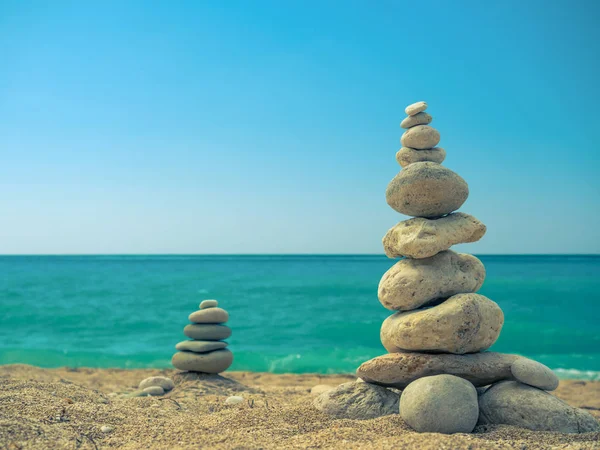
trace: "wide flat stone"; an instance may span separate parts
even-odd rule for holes
[[[443,299],[459,293],[470,293],[478,291],[485,279],[485,268],[479,259],[472,255],[458,253],[448,250],[428,258],[418,259],[405,258],[395,264],[383,275],[378,287],[378,299],[386,309],[404,311],[413,310],[438,299]]]
[[[402,128],[407,129],[419,125],[426,125],[432,122],[432,116],[425,112],[421,112],[414,115],[406,117],[407,118],[403,119],[400,125]]]
[[[432,162],[415,162],[402,169],[398,175],[388,184],[386,191],[386,202],[396,211],[409,216],[432,218],[438,218],[459,209],[466,200],[469,194],[468,185],[459,175],[439,164]]]
[[[365,362],[357,369],[357,376],[367,382],[387,387],[403,389],[413,381],[426,376],[449,374],[466,379],[477,387],[486,386],[498,381],[514,379],[511,370],[511,364],[520,356],[493,352],[476,353],[463,355],[447,354],[431,354],[411,352],[401,352],[382,355]]]
[[[221,349],[227,347],[228,343],[221,341],[213,341],[191,340],[186,341],[182,341],[176,345],[176,349],[182,351],[189,351],[197,353],[206,353],[215,350]]]
[[[505,424],[537,431],[548,431],[564,433],[584,433],[600,431],[600,424],[591,414],[584,410],[573,407],[543,390],[515,381],[505,381],[494,384],[479,397],[479,424]]]
[[[438,219],[414,218],[400,222],[388,231],[382,241],[386,255],[391,258],[406,256],[419,259],[431,257],[457,244],[476,242],[486,233],[486,226],[473,216],[460,212],[456,212]]]
[[[212,340],[216,341],[228,338],[231,334],[231,329],[225,325],[209,324],[190,324],[184,327],[184,334],[188,337],[197,340]]]
[[[176,368],[181,370],[216,374],[224,371],[231,366],[233,359],[233,353],[227,349],[220,349],[208,353],[180,352],[174,354],[172,358],[172,365]]]
[[[483,351],[490,347],[497,339],[500,333],[504,319],[502,311],[496,303],[479,294],[456,294],[437,306],[407,312],[397,313],[389,317],[383,322],[380,335],[382,343],[389,353],[409,351],[463,354]]]
[[[413,116],[417,114],[426,110],[428,106],[426,102],[422,101],[419,101],[407,106],[405,109],[405,113],[410,116]]]
[[[437,147],[427,150],[417,150],[405,147],[402,147],[396,154],[396,159],[400,166],[404,167],[417,162],[432,162],[440,164],[445,160],[446,152],[443,148]]]
[[[194,323],[224,323],[228,321],[229,317],[228,313],[224,309],[217,307],[212,307],[208,308],[204,308],[194,312],[189,315],[189,320]]]

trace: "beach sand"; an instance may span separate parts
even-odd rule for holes
[[[478,427],[473,434],[444,435],[412,432],[396,414],[370,420],[333,420],[312,407],[311,387],[318,384],[336,385],[356,379],[349,375],[283,374],[240,372],[227,372],[224,379],[218,376],[201,376],[169,370],[136,370],[72,368],[45,369],[24,365],[0,366],[0,449],[91,449],[114,448],[133,449],[202,448],[221,449],[244,448],[357,448],[398,449],[599,448],[600,433],[573,435],[530,431],[507,426]],[[600,419],[600,382],[580,381],[562,381],[555,394],[572,405],[584,408]],[[133,392],[142,379],[156,375],[169,376],[176,382],[175,389],[163,397],[124,397],[112,394]],[[238,405],[226,406],[225,399],[231,395],[242,395],[246,401]],[[105,433],[100,430],[104,426],[112,426],[112,432]]]

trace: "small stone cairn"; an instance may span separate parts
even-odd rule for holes
[[[193,340],[182,341],[175,346],[178,351],[172,356],[172,365],[179,370],[214,374],[221,373],[230,367],[233,361],[233,354],[227,347],[227,342],[221,341],[231,336],[231,329],[224,324],[230,318],[226,310],[219,308],[217,300],[204,300],[199,304],[200,310],[193,312],[188,316],[191,323],[184,327],[184,334]]]
[[[447,152],[438,146],[441,134],[429,125],[432,121],[424,101],[406,107],[407,116],[400,125],[407,130],[401,137],[402,146],[395,157],[403,169],[389,184],[386,191],[386,202],[397,212],[414,217],[400,222],[388,231],[382,241],[386,255],[391,258],[403,258],[385,273],[379,284],[378,297],[383,306],[395,312],[383,322],[380,335],[383,346],[389,353],[365,362],[357,369],[358,380],[327,391],[315,399],[314,405],[323,412],[337,417],[365,419],[399,412],[408,425],[419,432],[470,433],[478,424],[505,424],[536,430],[576,433],[600,430],[598,422],[584,410],[573,408],[547,392],[557,388],[559,380],[549,368],[537,362],[519,356],[485,351],[498,339],[504,320],[503,312],[495,302],[477,293],[485,279],[485,269],[479,258],[449,250],[452,245],[478,241],[486,232],[486,226],[471,215],[456,211],[463,205],[469,194],[467,183],[456,173],[442,166]]]

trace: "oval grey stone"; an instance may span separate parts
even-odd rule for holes
[[[386,233],[382,241],[386,255],[391,258],[406,256],[419,259],[431,257],[457,244],[475,242],[479,240],[486,232],[486,226],[474,217],[464,213],[456,212],[438,219],[414,218],[400,222]]]
[[[215,350],[221,349],[227,347],[228,343],[221,341],[212,341],[192,340],[180,342],[176,345],[176,349],[182,351],[189,351],[197,353],[206,353]]]
[[[434,128],[428,125],[417,125],[405,131],[401,137],[401,142],[402,146],[421,150],[434,148],[440,141],[440,133]]]
[[[199,305],[199,309],[204,309],[216,307],[218,306],[218,301],[216,300],[211,299],[207,300],[203,300]]]
[[[419,101],[407,106],[405,109],[405,113],[410,116],[412,116],[417,114],[427,109],[427,103],[423,101]]]
[[[180,352],[174,354],[172,358],[172,365],[178,369],[186,371],[190,371],[208,373],[221,373],[231,366],[233,359],[233,353],[227,349],[221,349],[206,353]]]
[[[188,337],[198,340],[220,340],[228,338],[231,334],[231,329],[225,325],[209,324],[190,324],[184,327],[184,334]]]
[[[138,388],[143,390],[148,387],[156,386],[160,386],[164,391],[168,391],[174,389],[174,382],[170,378],[166,377],[158,376],[150,377],[143,380],[139,384]]]
[[[357,376],[370,383],[388,387],[403,389],[412,382],[423,377],[444,374],[454,375],[467,380],[477,387],[486,386],[495,382],[505,380],[512,380],[511,365],[520,356],[493,352],[486,352],[462,355],[448,354],[430,354],[411,352],[401,352],[382,355],[365,362],[357,369]]]
[[[502,311],[496,303],[481,295],[471,293],[454,295],[437,306],[392,315],[383,322],[380,333],[381,341],[388,352],[392,353],[405,351],[438,352],[459,354],[479,352],[489,348],[497,339],[500,333],[504,319]]]
[[[392,266],[383,276],[378,287],[378,299],[386,309],[405,311],[416,309],[437,299],[446,298],[459,293],[469,293],[478,291],[484,281],[486,273],[483,264],[474,256],[467,254],[462,254],[447,250],[428,258],[418,259],[407,258],[401,260]]]
[[[440,164],[445,160],[446,154],[445,150],[441,147],[437,147],[427,150],[419,150],[403,147],[396,153],[396,159],[401,167],[405,167],[416,162],[432,162]]]
[[[407,118],[403,119],[400,125],[402,128],[407,129],[419,125],[426,125],[432,122],[432,116],[425,112],[421,112],[414,115],[406,117]]]
[[[458,175],[452,171],[436,163],[430,162],[416,162],[404,168],[389,184],[386,190],[386,201],[393,209],[405,215],[430,218],[437,218],[459,209],[466,200],[469,192],[467,183]]]
[[[227,322],[229,317],[228,313],[224,309],[216,307],[209,308],[202,309],[194,312],[189,315],[189,321],[196,323],[222,323]]]
[[[550,368],[536,361],[523,357],[518,359],[512,364],[511,371],[515,379],[521,382],[544,390],[551,391],[555,390],[559,384],[559,379]]]
[[[470,433],[476,426],[479,414],[478,398],[476,389],[472,384],[464,379],[450,375],[437,375],[421,378],[409,384],[402,393],[400,401],[400,414],[402,418],[410,427],[419,432],[432,432],[448,434],[457,433]]]
[[[159,396],[164,395],[165,391],[164,390],[161,386],[150,386],[143,389],[143,393],[153,396]]]
[[[316,408],[325,413],[336,418],[342,418],[363,420],[398,413],[399,396],[387,389],[380,386],[355,381],[342,384],[335,388],[327,391],[318,396],[313,403]]]
[[[495,384],[479,397],[480,415],[479,420],[480,424],[505,424],[537,431],[549,431],[565,433],[583,433],[600,431],[600,425],[596,419],[586,411],[571,406],[543,390],[515,381],[504,381]]]

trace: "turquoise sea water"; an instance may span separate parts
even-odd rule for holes
[[[202,299],[216,298],[229,313],[233,336],[228,340],[236,358],[232,370],[287,372],[353,372],[361,362],[385,352],[379,341],[379,327],[389,313],[377,301],[377,285],[382,275],[395,262],[382,256],[0,256],[0,364],[25,363],[48,367],[64,366],[117,367],[169,367],[175,344],[185,339],[181,330]],[[600,256],[481,256],[488,274],[481,293],[496,301],[505,312],[505,324],[494,350],[522,354],[536,359],[559,371],[562,377],[600,379]]]

